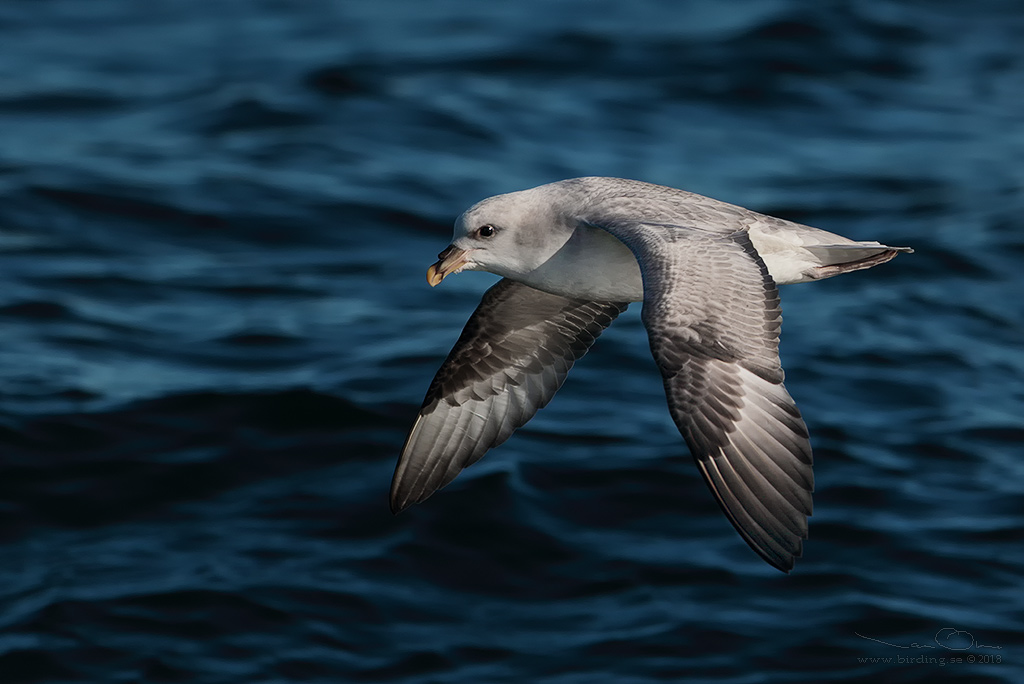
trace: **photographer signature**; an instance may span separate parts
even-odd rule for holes
[[[945,627],[937,631],[933,639],[940,648],[953,651],[966,651],[973,648],[982,649],[999,649],[1003,647],[981,644],[977,643],[973,635],[969,632],[950,627]],[[919,648],[928,648],[933,649],[937,647],[926,643],[913,642],[908,646],[898,645],[854,632],[855,635],[862,638],[902,649]]]

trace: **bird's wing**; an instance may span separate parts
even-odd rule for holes
[[[433,380],[405,444],[394,475],[391,491],[391,509],[396,513],[424,499],[453,480],[461,470],[481,458],[489,449],[502,443],[552,398],[576,360],[582,357],[600,334],[629,304],[587,301],[552,295],[504,278],[486,292],[464,331]]]
[[[776,286],[744,230],[728,234],[689,227],[611,220],[593,224],[615,235],[637,255],[644,283],[643,317],[654,357],[662,373],[671,415],[687,443],[699,469],[724,512],[746,542],[772,566],[788,572],[802,552],[802,540],[807,538],[807,516],[811,515],[813,482],[811,449],[802,416],[784,386],[778,351],[781,312]]]

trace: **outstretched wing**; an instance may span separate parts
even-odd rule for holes
[[[785,388],[778,353],[781,313],[776,285],[744,231],[729,234],[682,226],[608,221],[606,225],[595,224],[621,239],[638,257],[644,284],[643,320],[648,332],[651,349],[663,376],[670,411],[703,476],[726,515],[746,542],[772,566],[788,572],[801,553],[812,508],[813,472],[808,433],[797,407]]]
[[[480,459],[489,449],[502,443],[552,398],[576,360],[584,355],[597,337],[627,307],[628,303],[596,302],[567,298],[547,293],[504,278],[488,290],[428,389],[423,405],[406,441],[394,475],[391,491],[391,509],[396,513],[424,499],[453,480],[462,469]]]

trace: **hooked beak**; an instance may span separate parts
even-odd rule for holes
[[[454,245],[450,245],[437,256],[439,260],[428,268],[427,275],[427,280],[431,287],[437,286],[446,276],[459,272],[472,263],[468,258],[469,251],[455,247]]]

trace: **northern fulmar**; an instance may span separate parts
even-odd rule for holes
[[[642,316],[654,358],[662,374],[670,413],[712,494],[741,537],[769,564],[787,573],[802,554],[813,490],[812,453],[804,420],[784,385],[778,349],[781,317],[777,285],[817,280],[882,264],[911,248],[856,241],[674,188],[615,178],[585,176],[485,199],[464,212],[456,222],[453,240],[426,273],[431,287],[462,270],[484,270],[503,277],[486,293],[430,385],[397,464],[389,499],[394,513],[422,501],[507,438],[550,401],[574,363],[630,302],[643,301]]]

